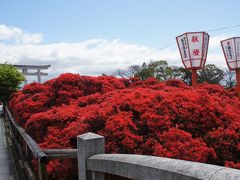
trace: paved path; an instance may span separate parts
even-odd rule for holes
[[[16,180],[17,178],[16,179],[14,164],[7,145],[6,140],[5,132],[3,124],[3,119],[1,109],[0,107],[0,180]]]

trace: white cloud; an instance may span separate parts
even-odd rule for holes
[[[182,66],[182,64],[176,44],[158,52],[157,49],[140,45],[122,42],[117,39],[113,40],[101,39],[91,39],[75,43],[71,43],[41,44],[35,44],[42,40],[42,36],[38,33],[34,34],[28,33],[24,33],[21,29],[17,28],[6,27],[5,25],[0,25],[0,51],[0,60],[7,61],[13,64],[31,64],[36,65],[47,64],[51,64],[51,68],[48,72],[50,76],[47,78],[52,78],[62,73],[70,72],[85,75],[101,75],[101,73],[112,74],[116,69],[125,68],[131,65],[137,64],[140,65],[145,61],[145,62],[151,59],[158,60],[162,59],[167,60],[170,65]],[[219,46],[220,40],[227,38],[227,34],[210,38],[210,45],[207,61],[207,63],[212,63],[222,67],[226,67],[225,61]],[[16,44],[9,44],[4,42],[7,40],[15,40]]]
[[[37,44],[41,42],[42,40],[42,36],[44,36],[40,33],[29,33],[25,32],[19,28],[17,27],[5,26],[7,25],[1,24],[0,27],[0,41],[13,41],[14,43],[21,44]]]
[[[124,68],[130,65],[135,64],[142,64],[142,61],[139,61],[138,58],[153,51],[155,49],[149,47],[132,44],[124,43],[118,40],[94,39],[89,40],[76,43],[63,43],[40,45],[39,44],[35,45],[31,44],[25,45],[19,45],[0,44],[0,59],[7,61],[14,64],[51,64],[51,70],[49,73],[51,77],[65,72],[71,72],[83,74],[94,75],[98,75],[102,73],[109,73],[109,74],[119,68]]]
[[[38,33],[33,34],[29,33],[25,33],[23,34],[22,34],[21,38],[18,39],[19,43],[26,44],[37,44],[41,42],[42,40],[42,34]]]

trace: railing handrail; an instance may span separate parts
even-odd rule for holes
[[[86,180],[90,178],[100,180],[104,180],[104,173],[120,176],[127,178],[138,180],[169,180],[173,179],[184,180],[200,179],[204,180],[209,179],[233,180],[240,179],[240,170],[214,165],[182,160],[153,156],[130,154],[104,154],[104,137],[93,133],[88,133],[77,136],[77,138],[79,170],[79,180]],[[90,170],[93,173],[85,173]]]
[[[43,152],[47,155],[49,159],[58,158],[62,159],[63,158],[77,158],[77,149],[43,149]]]
[[[39,147],[39,146],[29,134],[15,121],[10,111],[6,105],[5,110],[5,111],[8,121],[7,121],[9,125],[9,129],[11,132],[11,137],[16,148],[18,152],[19,156],[22,161],[23,162],[25,171],[28,179],[35,179],[34,174],[34,172],[32,171],[27,159],[28,150],[26,149],[29,149],[33,155],[38,161],[39,177],[40,180],[44,180],[47,179],[46,167],[45,167],[49,160],[55,158],[61,159],[64,158],[77,158],[77,149],[43,149]],[[18,133],[23,140],[26,145],[26,147],[21,147],[21,146],[18,138],[18,141],[16,137],[15,131]],[[26,155],[24,157],[24,153],[25,151]]]
[[[47,156],[42,150],[39,146],[27,132],[26,134],[26,131],[16,122],[12,116],[12,115],[9,110],[7,106],[6,109],[6,111],[9,118],[11,122],[17,130],[26,143],[33,154],[35,158],[37,158],[39,160],[43,161],[47,161]]]
[[[140,155],[128,154],[97,154],[99,155],[94,155],[88,158],[87,163],[87,170],[98,172],[111,174],[120,176],[132,179],[143,180],[151,180],[180,179],[205,179],[224,179],[233,180],[240,179],[240,170],[219,166],[208,164],[189,161],[173,159],[153,156]]]

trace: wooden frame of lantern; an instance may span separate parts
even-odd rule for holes
[[[204,68],[206,61],[208,49],[209,39],[210,36],[205,32],[187,32],[183,34],[176,37],[176,39],[181,57],[183,63],[186,69],[190,69],[192,72],[192,83],[193,87],[197,87],[197,70]]]
[[[235,70],[236,74],[237,85],[237,89],[239,100],[240,98],[240,37],[231,37],[233,38],[226,39],[221,41],[221,45],[225,58],[227,64],[230,70]]]

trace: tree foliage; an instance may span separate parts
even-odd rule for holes
[[[9,104],[11,110],[14,117],[39,144],[43,148],[76,148],[76,136],[90,131],[104,136],[106,140],[106,144],[105,148],[107,153],[130,153],[151,155],[209,163],[236,168],[240,168],[240,145],[239,141],[240,137],[240,121],[239,117],[240,103],[235,89],[226,90],[222,87],[218,85],[206,84],[200,85],[195,89],[178,80],[168,80],[162,82],[154,78],[149,78],[143,82],[137,78],[127,79],[123,78],[119,79],[109,76],[92,77],[86,76],[80,76],[76,74],[64,74],[56,78],[42,84],[34,83],[28,85],[14,95]],[[47,168],[50,179],[77,179],[77,174],[76,161],[66,160],[54,160],[49,163]]]
[[[143,63],[143,64],[140,68],[138,65],[138,67],[133,75],[134,77],[138,77],[142,80],[145,80],[149,78],[149,77],[153,77],[159,80],[163,81],[177,78],[180,74],[179,70],[178,72],[178,67],[168,65],[167,61],[164,60],[154,61],[153,60],[148,63]],[[124,72],[123,70],[122,72]]]
[[[138,77],[142,80],[145,80],[149,78],[149,77],[153,77],[161,81],[164,81],[173,79],[177,79],[181,80],[187,84],[187,85],[191,85],[192,83],[191,75],[192,73],[191,71],[183,67],[171,66],[164,60],[155,61],[151,60],[148,64],[144,62],[142,66],[134,65],[130,66],[125,70],[118,70],[118,71],[117,75],[128,78],[133,77]],[[209,64],[205,66],[205,68],[197,72],[198,74],[198,83],[202,83],[206,82],[210,84],[221,84],[226,85],[227,89],[229,87],[233,87],[234,83],[234,81],[231,74],[227,75],[224,71],[213,64]]]
[[[191,75],[192,77],[192,72],[189,70],[183,67],[179,67],[178,70],[180,74],[179,77],[180,81],[181,80],[188,85],[192,85],[192,80]]]
[[[200,70],[198,73],[198,80],[200,83],[207,82],[210,84],[221,84],[222,80],[223,82],[224,76],[224,71],[217,67],[217,66],[213,64],[209,64],[205,66],[204,69]]]
[[[24,75],[18,71],[15,67],[9,64],[5,63],[6,64],[0,64],[0,101],[4,103],[5,103],[9,100],[11,95],[19,89],[19,86],[24,79]]]

